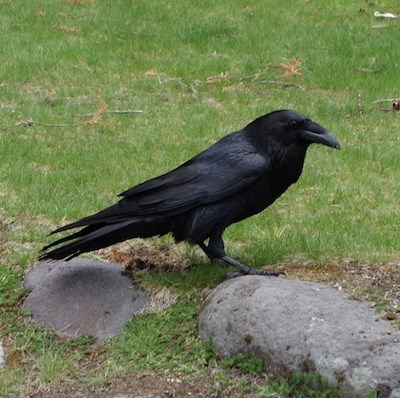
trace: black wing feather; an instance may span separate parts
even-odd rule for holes
[[[246,188],[260,178],[268,170],[268,161],[262,156],[246,141],[242,139],[237,139],[227,147],[225,143],[222,149],[218,148],[228,138],[232,138],[232,134],[177,168],[170,172],[142,183],[120,194],[123,198],[116,204],[97,213],[57,229],[53,233],[93,224],[122,222],[137,217],[143,217],[154,215],[168,217],[183,213],[199,205],[216,202]]]

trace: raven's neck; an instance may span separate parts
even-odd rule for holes
[[[297,181],[302,173],[307,147],[307,146],[293,144],[286,147],[273,145],[267,149],[266,153],[269,163],[269,174],[270,176],[278,186],[282,186],[283,190],[286,190],[289,186]]]

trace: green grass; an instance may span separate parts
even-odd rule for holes
[[[224,368],[235,368],[240,370],[248,374],[256,375],[262,373],[264,368],[264,364],[262,360],[258,358],[240,353],[235,355],[230,358],[222,360],[220,365]]]
[[[399,22],[373,18],[373,10],[400,13],[400,6],[396,0],[378,1],[373,9],[365,1],[265,2],[231,1],[212,2],[114,1],[112,7],[105,1],[4,0],[0,2],[0,118],[0,328],[16,358],[0,375],[5,381],[0,388],[0,395],[16,393],[19,383],[38,385],[76,377],[87,381],[96,376],[80,373],[78,360],[89,356],[88,342],[62,343],[55,335],[32,326],[18,306],[25,293],[20,284],[26,268],[34,264],[39,249],[50,240],[45,236],[53,227],[95,211],[113,202],[117,193],[180,164],[227,133],[240,128],[259,115],[281,108],[295,108],[330,129],[343,144],[340,152],[319,146],[310,148],[301,180],[264,213],[233,226],[226,232],[227,251],[252,265],[289,261],[302,261],[320,264],[350,260],[372,263],[397,262],[400,257],[398,244],[400,180],[398,113],[382,112],[391,102],[374,103],[376,99],[398,98]],[[123,365],[134,361],[140,369],[147,355],[152,359],[146,366],[156,369],[163,357],[171,359],[187,372],[205,372],[210,355],[208,346],[197,340],[194,327],[202,288],[216,286],[225,271],[220,267],[206,265],[204,260],[188,250],[187,254],[196,264],[185,276],[160,271],[143,277],[150,284],[173,286],[182,303],[157,315],[144,315],[130,325],[122,336],[107,343],[99,356],[100,368],[112,369],[113,374],[125,372]],[[71,115],[97,112],[105,103],[109,109],[143,109],[144,114],[103,114],[97,124],[83,124],[84,118]],[[182,337],[197,353],[194,358],[180,345],[171,347],[168,340],[183,323]],[[280,65],[290,63],[295,57],[301,61],[300,73],[284,79]],[[20,126],[27,120],[51,124],[80,124],[76,127]],[[141,332],[157,327],[162,339]],[[272,82],[295,84],[289,88]],[[362,115],[356,106],[361,98]]]
[[[175,305],[169,310],[154,314],[147,314],[139,317],[129,324],[125,333],[111,342],[112,363],[125,366],[139,370],[149,370],[155,367],[173,369],[178,372],[193,372],[207,366],[209,361],[215,358],[209,345],[202,342],[197,338],[197,330],[192,325],[196,323],[197,307],[190,300],[186,300]]]
[[[302,398],[341,398],[342,395],[338,389],[329,385],[326,380],[319,375],[317,375],[310,373],[305,374],[299,373],[295,373],[286,380],[274,381],[264,388],[261,389],[259,393],[259,398],[278,398],[284,396]]]

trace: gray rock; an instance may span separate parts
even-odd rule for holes
[[[50,272],[56,267],[60,267],[60,262],[44,262],[37,265],[33,268],[28,271],[24,278],[24,285],[28,290],[32,290],[42,282],[48,277]]]
[[[221,357],[229,357],[238,353],[250,354],[263,359],[269,371],[278,377],[284,377],[295,371],[320,373],[332,384],[340,386],[346,397],[365,397],[373,390],[381,391],[380,397],[400,397],[400,333],[387,321],[381,320],[375,311],[368,308],[361,303],[347,298],[345,294],[330,287],[318,284],[280,278],[272,278],[260,276],[244,276],[226,281],[216,288],[206,300],[199,317],[199,331],[202,338],[210,340]]]
[[[122,331],[125,324],[146,304],[148,300],[145,294],[132,286],[132,279],[122,275],[122,267],[116,264],[100,262],[82,258],[78,258],[67,262],[40,263],[25,276],[24,285],[31,290],[23,305],[32,312],[32,318],[43,326],[55,329],[63,335],[73,337],[80,335],[93,336],[99,342],[116,335]]]

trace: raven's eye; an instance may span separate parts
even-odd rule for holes
[[[293,120],[291,121],[290,122],[290,126],[293,128],[298,128],[300,126],[300,122],[296,121],[297,120]]]

